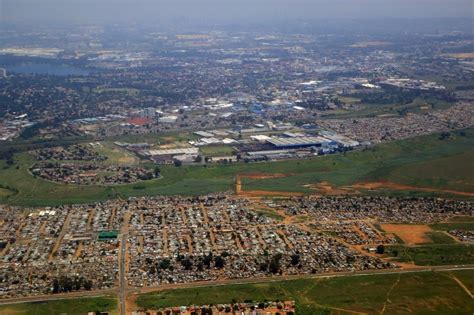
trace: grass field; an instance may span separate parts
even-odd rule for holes
[[[410,246],[402,246],[398,245],[388,246],[386,249],[386,256],[393,257],[395,262],[412,262],[417,265],[432,266],[439,265],[474,264],[474,245],[460,244],[426,244],[428,245]]]
[[[474,223],[474,217],[468,216],[455,216],[457,217],[453,217],[448,220],[451,223]]]
[[[384,309],[384,314],[468,314],[474,309],[474,302],[458,284],[446,274],[431,272],[414,273],[332,278],[326,279],[305,279],[286,281],[279,281],[268,283],[231,285],[172,290],[142,294],[137,298],[137,304],[141,307],[148,309],[179,305],[229,303],[234,299],[240,302],[247,300],[257,301],[274,300],[295,300],[297,307],[297,314],[311,315],[318,314],[348,314],[352,312],[360,312],[370,314],[379,314]],[[473,288],[473,271],[457,271],[455,275],[467,286]]]
[[[87,312],[107,311],[111,314],[117,314],[117,299],[112,297],[96,297],[92,298],[88,298],[66,299],[50,301],[25,303],[6,305],[0,305],[0,315],[21,315],[25,314],[43,315],[66,314],[72,314],[76,315],[83,314],[87,314]]]
[[[281,221],[285,218],[284,217],[280,215],[273,210],[267,209],[256,209],[253,211],[264,216],[266,216],[276,220]]]
[[[219,145],[215,146],[205,146],[200,148],[200,151],[203,155],[208,156],[222,156],[231,155],[234,150],[231,146]]]
[[[434,188],[442,190],[454,190],[474,193],[474,178],[471,163],[474,144],[474,129],[465,130],[465,137],[453,132],[453,137],[441,140],[437,134],[384,144],[343,154],[332,155],[305,160],[242,164],[176,167],[172,166],[160,166],[162,178],[158,180],[123,186],[110,187],[96,186],[80,186],[59,184],[33,178],[27,170],[34,161],[26,152],[15,155],[15,165],[7,167],[4,161],[0,161],[0,184],[16,189],[18,193],[5,197],[0,197],[0,202],[22,205],[49,205],[97,201],[119,196],[124,197],[131,196],[165,194],[181,194],[190,195],[201,194],[232,189],[235,176],[242,173],[271,173],[286,174],[286,177],[262,179],[243,178],[243,190],[290,191],[308,193],[315,192],[306,185],[326,181],[336,186],[350,185],[362,181],[386,180],[408,185]],[[408,190],[397,191],[387,190],[367,191],[368,194],[416,196],[436,195],[452,197],[451,192],[416,192]],[[188,136],[181,134],[166,136],[175,139]]]
[[[445,233],[443,232],[435,231],[433,232],[427,232],[426,234],[429,239],[435,244],[453,244],[457,242],[451,237]]]
[[[94,148],[95,151],[102,155],[107,156],[107,160],[105,162],[109,164],[120,165],[131,165],[136,164],[140,161],[137,157],[128,152],[124,149],[119,147],[108,141],[100,142],[101,145]]]
[[[139,142],[147,142],[151,144],[168,144],[176,142],[186,142],[191,140],[195,140],[199,137],[189,132],[183,131],[178,132],[174,132],[154,133],[145,134],[129,135],[125,135],[114,137],[109,140],[115,141],[130,142],[130,143]]]
[[[443,231],[456,230],[461,230],[474,231],[474,222],[466,222],[464,223],[439,223],[431,225],[430,226],[432,229],[437,230]]]

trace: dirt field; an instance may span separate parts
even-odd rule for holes
[[[433,231],[429,226],[425,225],[415,225],[393,224],[382,224],[381,226],[386,232],[394,234],[401,238],[407,245],[412,245],[424,243],[430,243],[431,239],[425,233]]]
[[[349,187],[356,189],[365,189],[374,190],[382,188],[397,190],[409,190],[413,191],[434,192],[446,193],[465,196],[474,197],[474,192],[468,192],[449,190],[436,189],[434,188],[421,187],[406,185],[396,183],[387,181],[382,181],[378,182],[369,182],[357,183]]]
[[[274,191],[257,190],[253,190],[249,191],[243,191],[238,195],[241,196],[249,197],[268,196],[280,196],[284,197],[301,196],[303,195],[303,193],[297,192]]]
[[[354,189],[344,187],[340,188],[333,186],[331,183],[324,181],[323,182],[312,184],[305,185],[305,187],[309,187],[310,189],[314,190],[323,195],[336,195],[347,194],[351,194],[355,193]]]

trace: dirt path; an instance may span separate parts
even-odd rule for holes
[[[396,190],[420,191],[427,192],[433,192],[453,194],[458,195],[465,196],[474,197],[474,192],[468,192],[452,190],[423,187],[414,186],[399,184],[394,182],[386,181],[380,181],[376,182],[367,182],[357,183],[348,187],[358,189],[377,190],[375,189],[386,188]]]
[[[439,274],[449,278],[455,281],[461,288],[464,291],[468,294],[471,299],[474,299],[474,294],[466,287],[462,281],[453,274],[451,273],[447,274],[439,273]]]
[[[200,203],[200,206],[204,222],[206,225],[209,224],[209,220],[207,210],[205,206],[204,207],[203,203]]]
[[[318,308],[334,310],[340,312],[348,313],[350,314],[367,315],[367,313],[350,310],[335,307],[327,305],[320,304],[314,301],[313,301],[306,296],[306,294],[299,295],[303,301],[304,299],[304,303],[307,304],[316,306]],[[282,286],[281,289],[285,292],[290,296],[293,294]],[[316,285],[317,281],[316,283],[313,285]]]
[[[54,259],[54,255],[57,251],[58,250],[63,239],[69,226],[70,222],[72,218],[72,212],[69,212],[61,229],[59,236],[58,236],[55,244],[49,256],[48,260],[51,261]]]
[[[398,284],[400,281],[400,275],[399,273],[397,279],[394,283],[390,288],[388,292],[387,291],[386,299],[384,303],[383,307],[379,314],[380,315],[384,314],[385,311],[388,304],[389,303],[391,303],[390,298],[389,300],[390,295],[394,289]]]
[[[332,195],[349,194],[353,194],[355,193],[354,189],[353,189],[346,187],[337,187],[333,186],[330,182],[325,181],[317,183],[304,185],[304,187],[307,187],[313,190],[316,190],[319,194],[326,195]]]

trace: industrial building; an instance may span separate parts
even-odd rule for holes
[[[294,137],[290,138],[278,137],[272,137],[266,141],[271,144],[276,148],[293,148],[316,147],[320,147],[324,145],[331,145],[331,140],[321,137],[307,136],[302,137]]]

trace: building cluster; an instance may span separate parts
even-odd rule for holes
[[[330,221],[317,221],[310,224],[311,228],[315,230],[325,232],[335,236],[339,239],[343,240],[346,243],[351,245],[388,244],[396,243],[398,241],[392,236],[383,234],[373,227],[373,222],[372,222],[366,218],[362,220],[352,220],[336,222]]]
[[[98,152],[86,146],[82,145],[72,145],[68,146],[63,146],[51,148],[44,148],[36,150],[31,152],[36,158],[38,161],[53,160],[62,161],[66,160],[85,161],[97,161],[95,162],[105,161],[107,157],[99,154]]]
[[[428,91],[436,91],[440,90],[445,91],[446,87],[436,83],[437,82],[433,82],[421,80],[416,80],[404,78],[391,78],[386,80],[379,82],[379,85],[393,87],[401,89],[417,90]]]
[[[30,169],[32,174],[43,179],[66,184],[85,185],[115,185],[135,183],[141,181],[154,179],[159,177],[159,173],[153,171],[142,167],[132,166],[126,166],[85,163],[63,163],[50,161],[48,162],[36,162]]]
[[[439,110],[428,113],[416,114],[412,114],[401,117],[383,117],[361,118],[342,119],[322,120],[318,122],[322,128],[330,128],[336,132],[357,140],[363,142],[377,143],[381,142],[397,140],[444,131],[448,131],[467,128],[474,124],[474,108],[471,102],[462,101],[445,110]]]
[[[186,143],[180,142],[153,147],[146,143],[129,144],[118,142],[114,143],[125,148],[142,158],[161,164],[171,164],[177,160],[190,164],[215,163],[250,162],[260,161],[307,158],[317,155],[329,154],[349,150],[360,146],[359,142],[337,133],[324,130],[316,131],[312,125],[304,129],[288,123],[288,128],[281,130],[272,123],[268,123],[245,128],[231,129],[219,129],[208,131],[197,131],[193,134],[199,138],[195,140],[191,140]],[[230,150],[225,154],[207,156],[206,151],[212,151],[213,147],[224,147]]]
[[[253,205],[244,199],[215,198],[193,199],[180,199],[177,205],[176,198],[155,198],[132,199],[130,204],[135,203],[137,211],[132,214],[131,224],[130,257],[136,257],[130,262],[128,277],[129,284],[133,286],[151,286],[163,283],[177,283],[208,280],[260,277],[276,274],[318,273],[332,271],[377,269],[394,267],[389,263],[357,253],[335,239],[321,233],[313,234],[292,225],[283,224],[251,211]]]
[[[296,306],[294,301],[268,301],[264,302],[247,302],[226,304],[206,305],[178,306],[162,308],[155,310],[157,315],[177,314],[184,315],[238,315],[278,315],[276,314],[285,315],[292,315],[296,314]],[[148,313],[138,311],[131,313],[134,315],[144,315]]]
[[[101,234],[119,230],[122,222],[121,201],[115,200],[96,204],[63,206],[29,209],[22,209],[15,207],[0,207],[0,298],[4,298],[86,290],[108,289],[116,285],[118,270],[118,239],[112,237],[102,238]]]
[[[27,121],[17,119],[18,114],[27,114],[30,121],[69,122],[70,129],[89,135],[100,137],[161,132],[171,130],[210,130],[258,124],[268,121],[293,124],[299,126],[319,120],[326,117],[359,109],[375,94],[382,98],[387,94],[396,95],[388,103],[398,107],[401,99],[409,103],[418,98],[456,101],[450,94],[455,89],[432,82],[416,79],[420,77],[432,77],[436,80],[471,82],[473,78],[472,65],[468,58],[452,57],[439,51],[466,48],[466,33],[433,38],[417,34],[412,38],[401,41],[398,35],[389,34],[379,35],[385,39],[360,43],[357,36],[325,36],[318,34],[290,34],[286,32],[265,34],[266,30],[246,31],[237,35],[227,29],[197,37],[192,35],[177,35],[173,32],[157,35],[153,30],[145,30],[137,36],[125,28],[120,31],[131,35],[126,48],[112,36],[101,36],[110,31],[96,25],[95,29],[100,31],[88,33],[86,38],[77,30],[68,30],[59,35],[56,29],[47,28],[41,32],[45,42],[39,47],[18,47],[18,38],[30,39],[31,34],[13,31],[0,53],[15,60],[35,63],[41,57],[52,69],[58,64],[75,70],[67,75],[44,73],[27,73],[9,70],[16,62],[4,66],[9,75],[0,79],[4,105],[0,110],[0,139],[10,139],[17,136]],[[376,140],[384,137],[386,130],[380,129],[380,135],[366,138]],[[149,45],[158,45],[164,49],[151,52]],[[359,101],[351,102],[350,97],[356,97]],[[423,124],[421,128],[435,128]],[[467,84],[462,90],[471,90]],[[58,38],[68,39],[59,42]]]
[[[4,117],[2,118],[0,113],[0,141],[4,141],[11,140],[19,136],[23,130],[36,124],[34,122],[30,121],[27,114],[24,114],[11,117]]]
[[[474,208],[472,202],[430,198],[409,198],[381,197],[327,196],[326,197],[316,198],[309,197],[293,198],[282,201],[276,206],[284,208],[285,212],[290,215],[308,215],[310,219],[314,219],[321,222],[330,221],[358,220],[371,219],[382,223],[386,222],[395,223],[419,223],[426,224],[438,222],[445,220],[454,215],[463,215],[474,216]]]
[[[275,275],[289,275],[397,268],[397,266],[382,256],[363,250],[395,243],[395,239],[380,230],[378,223],[441,223],[457,215],[474,216],[472,202],[422,198],[348,197],[307,197],[256,201],[224,194],[212,194],[194,197],[172,196],[148,197],[112,200],[90,204],[22,209],[17,207],[0,206],[0,298],[4,298],[85,290],[101,290],[118,286],[120,270],[124,270],[125,285],[132,287],[145,287],[201,281],[269,277]],[[450,231],[451,235],[462,241],[472,241],[472,233],[468,231]],[[284,220],[263,215],[261,209],[271,210],[286,216]]]
[[[457,239],[462,242],[474,242],[474,231],[464,230],[454,229],[456,230],[449,230],[448,233],[453,236]]]

